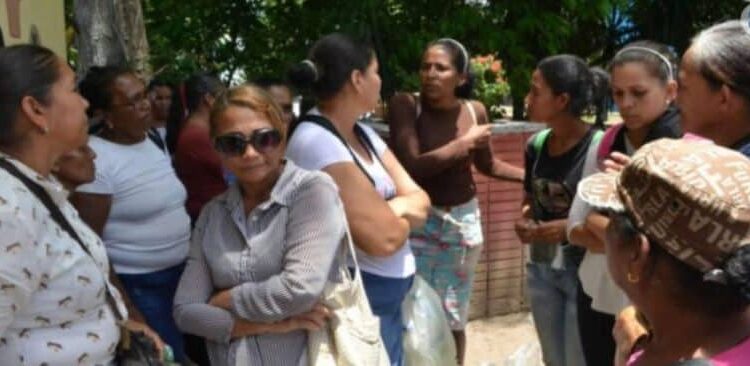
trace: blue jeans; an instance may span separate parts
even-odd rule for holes
[[[133,303],[143,315],[148,325],[172,348],[176,361],[184,361],[185,353],[183,335],[178,329],[172,317],[173,300],[180,278],[185,266],[184,263],[176,266],[155,272],[143,274],[118,274],[124,288]]]
[[[541,345],[544,362],[546,366],[585,366],[586,364],[582,349],[578,327],[577,310],[577,301],[578,277],[576,268],[560,269],[553,269],[550,264],[542,263],[527,263],[528,276],[527,280],[532,313],[536,329]]]
[[[401,306],[413,282],[413,276],[404,279],[384,277],[369,273],[361,272],[364,286],[367,297],[374,314],[378,316],[380,320],[380,332],[389,356],[392,366],[402,366],[404,363],[403,344],[403,338],[405,327],[403,323]]]

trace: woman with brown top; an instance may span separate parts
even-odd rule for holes
[[[474,270],[481,252],[483,240],[476,190],[471,168],[472,164],[483,174],[500,179],[518,182],[523,181],[523,170],[495,158],[490,147],[491,128],[485,107],[478,101],[469,100],[472,90],[472,77],[469,70],[469,56],[463,45],[452,39],[441,39],[429,44],[423,56],[420,70],[421,92],[419,96],[403,93],[392,97],[389,106],[389,118],[394,152],[412,177],[428,194],[433,204],[424,228],[412,231],[411,238],[417,262],[418,273],[433,286],[440,295],[456,341],[459,363],[463,360],[465,345],[465,329]]]

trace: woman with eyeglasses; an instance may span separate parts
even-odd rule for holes
[[[205,206],[196,224],[187,266],[175,298],[174,316],[181,330],[207,338],[211,365],[307,365],[307,330],[315,330],[324,325],[328,310],[317,304],[329,276],[337,250],[345,234],[342,205],[333,179],[322,173],[303,170],[284,158],[286,129],[281,110],[263,90],[254,86],[242,86],[231,89],[217,99],[211,113],[211,137],[225,167],[236,176],[236,182]]]
[[[189,250],[190,220],[185,209],[186,194],[171,165],[170,157],[153,141],[147,137],[151,113],[145,85],[133,72],[123,68],[105,67],[92,70],[80,84],[81,92],[90,102],[89,115],[98,115],[104,125],[97,135],[91,136],[89,144],[96,154],[96,176],[94,182],[80,186],[71,199],[85,222],[103,238],[110,260],[126,293],[146,321],[174,351],[177,361],[184,360],[183,338],[171,316],[172,301]]]

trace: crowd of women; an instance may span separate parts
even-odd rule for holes
[[[739,22],[729,21],[698,33],[679,64],[668,46],[642,40],[626,46],[611,60],[608,70],[590,69],[580,57],[559,54],[541,60],[531,76],[526,102],[528,117],[549,127],[528,139],[524,167],[516,167],[492,156],[490,119],[484,105],[471,99],[473,81],[468,50],[455,39],[443,38],[427,44],[420,63],[420,93],[397,93],[388,101],[389,144],[359,120],[378,105],[381,88],[377,55],[368,45],[338,33],[321,38],[289,73],[290,83],[315,95],[316,105],[297,120],[292,116],[291,89],[281,81],[268,79],[227,89],[210,74],[197,74],[176,87],[156,80],[147,85],[131,69],[109,66],[92,68],[79,83],[66,62],[43,47],[27,45],[0,48],[0,223],[0,360],[3,365],[103,365],[119,363],[122,334],[143,332],[160,355],[172,352],[179,363],[222,365],[309,365],[308,334],[330,326],[334,306],[321,300],[328,286],[342,281],[340,268],[357,266],[369,307],[379,320],[380,339],[392,365],[404,365],[402,304],[417,274],[426,280],[440,298],[457,347],[457,365],[464,362],[471,285],[484,240],[471,167],[492,178],[522,183],[525,197],[516,232],[530,250],[527,279],[532,312],[546,366],[611,365],[667,365],[690,361],[718,365],[750,364],[750,252],[745,248],[750,230],[750,144],[750,36]],[[610,97],[623,120],[602,130]],[[348,236],[357,246],[353,254],[342,256]],[[581,119],[590,113],[598,117],[593,125]]]

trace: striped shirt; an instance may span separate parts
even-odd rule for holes
[[[187,265],[176,294],[174,316],[178,326],[183,331],[205,337],[208,341],[209,356],[213,365],[307,365],[307,333],[301,330],[283,334],[270,334],[230,339],[235,317],[257,322],[274,322],[309,311],[318,301],[329,277],[337,249],[345,234],[342,205],[333,180],[323,173],[305,171],[288,161],[268,200],[255,207],[249,214],[245,213],[241,191],[237,185],[231,185],[228,191],[214,199],[205,206],[196,224]],[[230,312],[207,304],[211,296],[219,289],[231,289],[234,312]]]

